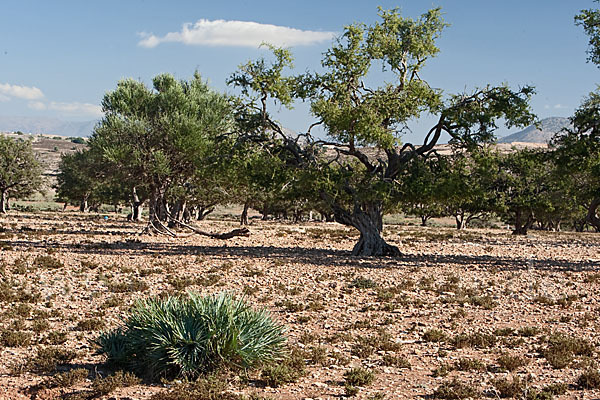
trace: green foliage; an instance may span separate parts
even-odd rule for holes
[[[571,204],[571,208],[581,207],[584,211],[578,217],[594,226],[596,230],[600,230],[600,219],[598,211],[600,207],[600,130],[597,123],[600,118],[600,90],[596,89],[584,100],[571,119],[574,129],[567,129],[556,135],[553,141],[560,177],[569,176],[568,180],[563,181],[565,195],[564,198]]]
[[[89,374],[88,370],[84,368],[78,368],[58,373],[52,376],[46,381],[45,386],[54,387],[59,387],[63,388],[72,386],[83,381],[88,378]]]
[[[38,348],[37,354],[26,362],[26,369],[36,372],[50,373],[55,371],[58,366],[67,364],[77,357],[77,353],[71,350],[56,346],[46,347]]]
[[[585,32],[589,37],[588,61],[600,66],[600,10],[591,8],[587,9],[581,10],[579,14],[575,16],[575,23],[578,25],[583,26]],[[598,4],[598,0],[594,1]]]
[[[130,187],[126,180],[116,179],[115,173],[110,164],[103,160],[101,153],[96,150],[86,149],[69,154],[62,155],[59,165],[59,172],[57,176],[57,200],[79,206],[81,211],[87,211],[87,207],[98,208],[102,203],[111,204],[117,204],[128,199]]]
[[[119,82],[115,90],[107,93],[101,103],[105,116],[96,128],[89,142],[91,150],[98,153],[109,166],[109,171],[115,178],[147,194],[150,198],[150,216],[152,221],[166,220],[166,202],[182,190],[190,190],[190,197],[193,191],[213,189],[211,180],[206,178],[207,170],[214,168],[223,147],[227,147],[226,133],[232,129],[233,123],[231,115],[232,109],[229,97],[211,90],[197,72],[190,81],[177,81],[173,76],[166,74],[156,76],[153,80],[153,88],[146,87],[143,83],[128,79]]]
[[[284,341],[283,328],[272,319],[266,312],[253,310],[241,300],[237,300],[230,295],[226,294],[205,297],[189,292],[186,297],[176,297],[156,298],[138,301],[130,311],[121,328],[102,334],[97,341],[101,353],[107,354],[109,362],[154,379],[164,376],[175,376],[194,377],[226,366],[231,367],[254,368],[280,358],[282,354]]]
[[[246,398],[228,391],[228,384],[227,377],[217,373],[213,373],[194,381],[177,383],[173,387],[167,391],[154,394],[150,399],[153,400],[195,400],[199,399],[206,400],[243,400]],[[252,396],[250,400],[255,399]]]
[[[499,397],[504,398],[513,398],[523,393],[527,386],[527,380],[520,378],[517,374],[510,379],[504,378],[493,379],[492,383],[498,392]]]
[[[594,346],[587,340],[575,337],[571,337],[564,334],[552,334],[547,340],[547,346],[541,350],[541,354],[543,355],[553,368],[562,369],[570,365],[576,355],[593,356],[595,351]]]
[[[437,8],[428,11],[416,19],[401,16],[398,9],[379,11],[379,21],[370,25],[354,24],[346,27],[322,59],[322,72],[305,74],[297,77],[283,77],[282,70],[291,66],[290,54],[273,48],[276,61],[270,67],[262,60],[242,66],[241,71],[230,79],[250,100],[246,108],[255,111],[241,113],[241,120],[250,123],[253,139],[261,141],[255,131],[279,133],[278,140],[263,136],[272,155],[279,149],[282,169],[290,171],[284,187],[298,187],[289,191],[304,199],[313,199],[316,209],[342,223],[359,229],[361,236],[353,251],[353,255],[399,255],[399,249],[386,243],[381,237],[383,213],[396,208],[402,194],[400,178],[409,163],[419,157],[427,157],[444,132],[450,135],[456,145],[470,148],[482,141],[491,141],[499,119],[504,119],[508,127],[528,124],[534,119],[528,106],[533,89],[527,86],[515,92],[505,85],[475,90],[472,94],[445,95],[420,77],[426,63],[440,52],[435,43],[447,25],[443,20],[441,10]],[[328,141],[315,141],[309,132],[298,140],[287,137],[277,123],[270,118],[266,110],[267,99],[275,99],[288,106],[289,94],[310,102],[311,111],[328,135]],[[424,113],[439,115],[439,120],[426,136],[422,146],[402,145],[400,138],[410,120],[419,118]],[[384,78],[373,79],[373,67],[383,67]],[[306,206],[296,201],[296,210]],[[386,83],[373,86],[373,81]],[[365,147],[372,147],[374,155]]]
[[[17,140],[0,135],[0,213],[5,213],[7,209],[7,203],[9,198],[22,198],[42,190],[42,168],[39,162],[35,158],[30,141]]]
[[[345,390],[347,395],[355,395],[358,391],[357,387],[363,386],[367,386],[373,382],[375,378],[375,374],[371,370],[364,368],[360,367],[356,367],[349,370],[344,373],[344,384]]]

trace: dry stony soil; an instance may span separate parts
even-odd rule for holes
[[[123,217],[64,213],[10,214],[0,219],[0,398],[15,399],[93,398],[104,399],[194,398],[190,397],[165,397],[180,386],[175,382],[151,383],[125,379],[103,391],[100,382],[112,373],[93,344],[100,332],[117,327],[135,299],[190,290],[208,294],[226,291],[242,296],[256,308],[265,308],[286,328],[290,350],[304,359],[305,369],[295,382],[269,386],[260,370],[230,377],[225,394],[211,398],[286,399],[338,399],[347,396],[360,399],[511,397],[531,399],[600,399],[599,355],[600,351],[600,234],[532,232],[527,237],[515,237],[505,230],[467,230],[461,233],[449,228],[386,226],[386,239],[399,246],[404,255],[399,258],[356,258],[348,255],[358,234],[340,225],[324,223],[287,224],[276,222],[253,222],[250,236],[221,241],[195,235],[178,238],[139,234],[145,225],[127,223]],[[345,373],[359,367],[375,377],[345,388]],[[225,231],[235,227],[235,221],[199,222],[204,230]],[[65,374],[78,368],[80,374]]]

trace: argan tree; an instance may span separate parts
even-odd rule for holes
[[[558,164],[563,176],[569,176],[569,181],[576,185],[571,187],[570,194],[576,198],[578,204],[586,208],[586,222],[593,226],[596,231],[600,231],[600,92],[596,91],[589,94],[571,119],[574,128],[565,130],[556,136],[553,142],[556,148],[555,154],[558,159]]]
[[[592,225],[596,230],[600,232],[600,88],[590,93],[571,118],[573,129],[566,129],[557,136],[554,141],[559,159],[559,163],[565,174],[571,175],[571,181],[576,181],[580,184],[573,192],[579,203],[587,209],[586,222]],[[575,18],[575,24],[583,26],[585,32],[589,37],[588,60],[600,68],[600,10],[596,8],[583,9]]]
[[[88,149],[84,149],[70,154],[64,154],[61,158],[56,186],[57,200],[78,206],[81,212],[86,212],[90,209],[97,209],[102,203],[111,204],[117,204],[127,199],[128,188],[125,182],[117,179],[107,173],[111,168],[96,154]]]
[[[443,202],[445,206],[447,215],[454,216],[457,229],[467,228],[472,221],[484,218],[495,210],[500,196],[497,190],[497,181],[500,170],[499,159],[499,154],[488,147],[454,153],[447,166],[439,177]]]
[[[325,54],[321,63],[323,72],[305,74],[295,82],[295,95],[310,102],[312,113],[328,135],[328,140],[314,140],[307,134],[304,142],[281,138],[294,157],[293,168],[311,168],[321,171],[324,177],[336,176],[337,180],[325,179],[315,182],[321,198],[338,222],[356,228],[361,235],[351,254],[359,256],[401,255],[399,249],[385,241],[382,236],[384,214],[388,209],[396,191],[397,180],[405,164],[417,157],[427,157],[445,132],[459,146],[472,146],[479,142],[492,140],[497,121],[503,117],[508,126],[524,126],[533,120],[528,101],[533,91],[529,86],[513,91],[508,86],[488,87],[457,95],[444,95],[441,90],[435,89],[421,76],[424,65],[440,51],[435,43],[446,26],[439,9],[432,9],[417,19],[405,18],[396,10],[380,11],[380,21],[372,25],[356,24],[347,26],[340,37]],[[437,121],[426,134],[422,144],[401,143],[401,136],[411,121],[420,117],[424,113],[437,114]],[[266,114],[271,129],[277,131],[282,129]],[[381,70],[383,66],[385,77],[373,76],[372,69]],[[249,90],[257,90],[248,84],[243,84]],[[277,95],[272,91],[266,91],[269,96]],[[378,87],[371,82],[382,82]]]
[[[436,157],[422,158],[414,158],[406,167],[405,173],[399,175],[400,191],[400,207],[402,211],[409,215],[417,216],[421,222],[421,226],[426,226],[428,221],[432,218],[440,217],[444,216],[445,209],[442,196],[444,192],[443,181],[442,177],[446,175],[449,167],[449,161],[447,157],[441,156]]]
[[[42,179],[41,175],[42,171],[40,164],[36,159],[30,141],[26,141],[19,139],[16,140],[5,136],[0,136],[0,213],[5,214],[7,211],[7,206],[9,198],[16,199],[26,197],[42,189]]]
[[[154,77],[152,88],[131,79],[120,81],[116,89],[106,94],[102,102],[104,117],[96,128],[89,142],[91,149],[99,153],[121,179],[130,183],[131,187],[143,187],[149,198],[149,223],[157,231],[172,233],[167,226],[177,213],[173,208],[169,197],[178,192],[178,188],[191,184],[199,169],[209,168],[213,162],[219,158],[220,146],[226,144],[225,134],[232,130],[231,104],[227,96],[213,91],[196,73],[190,81],[177,81],[173,76],[165,74]]]

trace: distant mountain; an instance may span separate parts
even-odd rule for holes
[[[539,127],[532,125],[523,130],[499,139],[498,142],[501,143],[523,142],[530,143],[548,143],[556,133],[567,127],[571,127],[570,121],[566,118],[560,117],[549,117],[540,121]]]
[[[97,122],[96,120],[79,122],[71,121],[63,121],[58,119],[41,117],[28,117],[0,116],[0,132],[13,132],[20,131],[24,133],[39,134],[47,134],[71,137],[87,137],[91,135],[94,127]]]

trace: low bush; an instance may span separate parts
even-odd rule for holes
[[[577,385],[583,389],[596,389],[600,388],[600,371],[596,370],[585,370],[579,377],[577,381]]]
[[[106,377],[100,378],[95,379],[92,383],[92,388],[96,396],[100,396],[108,394],[121,387],[125,387],[132,386],[136,385],[140,383],[140,379],[134,375],[128,372],[118,371],[113,375],[110,375]]]
[[[277,363],[272,363],[264,367],[261,374],[261,378],[267,386],[274,387],[278,387],[288,383],[292,383],[297,381],[302,376],[306,373],[304,356],[303,351],[295,347],[283,360]]]
[[[454,379],[454,380],[442,383],[433,393],[433,398],[442,399],[453,400],[457,400],[471,398],[478,398],[480,394],[478,390],[469,384]]]
[[[179,376],[194,378],[222,367],[234,367],[254,368],[281,358],[284,348],[285,337],[283,333],[283,327],[276,322],[263,310],[253,310],[241,300],[237,300],[231,295],[225,294],[203,297],[198,294],[190,292],[185,296],[169,296],[138,301],[131,309],[122,327],[102,334],[97,340],[101,353],[106,354],[109,362],[138,374],[147,376],[151,379]]]

